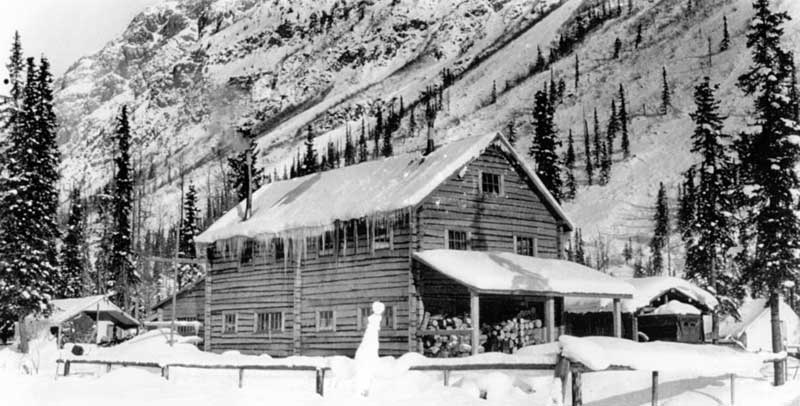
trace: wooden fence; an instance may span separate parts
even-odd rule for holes
[[[161,376],[168,380],[170,376],[170,370],[176,368],[199,369],[238,370],[238,388],[243,387],[244,370],[278,371],[300,371],[315,372],[315,385],[316,393],[322,396],[324,395],[324,381],[326,373],[329,369],[328,367],[321,367],[310,365],[227,365],[223,364],[215,365],[180,363],[171,363],[163,364],[152,362],[118,361],[96,360],[70,359],[65,360],[59,359],[57,364],[64,364],[63,375],[68,377],[72,364],[82,364],[105,365],[106,371],[110,371],[113,366],[132,367],[155,368],[161,370]]]

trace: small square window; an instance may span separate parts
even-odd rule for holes
[[[256,315],[256,333],[270,332],[274,332],[283,331],[284,327],[283,320],[283,312],[257,312]]]
[[[495,173],[491,173],[483,172],[481,175],[481,191],[486,194],[490,194],[501,195],[501,175]]]
[[[447,245],[448,249],[457,250],[469,250],[468,237],[468,233],[465,231],[447,230]]]
[[[535,245],[534,238],[530,237],[525,237],[515,236],[515,248],[516,254],[528,256],[535,256]]]
[[[254,240],[246,240],[243,245],[240,257],[240,265],[252,265],[257,257],[261,256],[264,250],[262,244]]]
[[[236,313],[225,313],[223,316],[223,333],[229,334],[230,333],[237,333],[237,326],[238,318]]]
[[[334,245],[334,234],[330,231],[326,231],[323,235],[319,237],[319,256],[330,255],[333,253]]]
[[[317,238],[315,237],[308,237],[306,240],[306,254],[308,255],[312,255],[316,252],[317,248]]]
[[[381,321],[381,329],[388,330],[394,330],[395,328],[394,306],[386,306],[383,313]],[[369,306],[365,306],[359,307],[359,316],[358,318],[359,326],[358,326],[360,330],[365,330],[368,324],[369,318],[372,314],[372,309],[371,305]]]
[[[391,246],[391,228],[386,221],[380,221],[375,223],[373,245],[374,250],[384,249],[389,249]]]
[[[283,260],[285,257],[286,252],[283,239],[278,238],[274,238],[276,239],[273,239],[273,247],[276,261],[279,260]]]
[[[316,327],[317,331],[335,331],[335,314],[333,310],[325,310],[319,311],[317,313]]]

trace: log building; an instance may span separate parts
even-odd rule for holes
[[[205,346],[212,351],[266,352],[272,355],[353,355],[361,339],[372,301],[382,301],[386,306],[380,334],[381,353],[394,355],[421,349],[423,336],[437,333],[424,331],[423,321],[428,315],[465,313],[470,325],[452,332],[470,338],[469,343],[479,342],[481,324],[507,316],[502,309],[526,307],[543,318],[548,340],[554,340],[563,328],[564,296],[608,297],[616,304],[633,293],[630,285],[590,269],[564,260],[565,242],[574,227],[556,201],[504,137],[498,134],[468,137],[440,147],[428,155],[409,153],[265,185],[252,195],[252,214],[244,219],[246,201],[224,215],[195,240],[206,249],[210,268],[205,280]],[[614,318],[615,331],[621,334],[621,319]]]

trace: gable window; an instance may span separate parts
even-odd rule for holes
[[[387,221],[380,221],[375,223],[374,229],[373,248],[375,250],[383,249],[387,249],[391,248],[391,234],[392,230]]]
[[[515,248],[515,253],[520,255],[531,256],[536,256],[537,254],[536,239],[532,237],[527,237],[515,236],[515,242],[514,240]]]
[[[229,334],[237,332],[237,326],[238,318],[236,313],[223,313],[223,333]]]
[[[469,250],[469,245],[468,234],[466,231],[450,230],[446,230],[446,236],[447,238],[446,245],[448,249],[457,250]]]
[[[316,331],[335,331],[336,320],[335,317],[335,312],[332,310],[322,310],[316,312]]]
[[[481,192],[486,194],[502,195],[502,177],[500,174],[487,172],[481,172]]]
[[[381,329],[388,330],[392,330],[396,329],[395,306],[385,306],[381,321]],[[372,306],[370,305],[358,307],[358,328],[361,330],[365,330],[368,324],[369,318],[372,314]]]
[[[255,331],[258,333],[284,331],[284,327],[283,312],[256,312],[256,327]]]
[[[333,253],[334,243],[334,235],[332,231],[325,231],[322,236],[319,237],[319,256],[330,255]]]

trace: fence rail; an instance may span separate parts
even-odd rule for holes
[[[208,364],[174,363],[170,363],[162,364],[155,362],[119,361],[97,360],[69,359],[66,360],[58,359],[57,364],[64,364],[63,376],[68,376],[71,368],[71,364],[83,364],[106,365],[106,371],[110,371],[112,366],[157,368],[161,370],[161,376],[169,380],[171,368],[234,370],[238,370],[238,386],[240,389],[243,385],[244,371],[249,370],[274,371],[296,371],[315,372],[315,387],[316,393],[322,396],[324,395],[324,381],[326,373],[330,368],[310,365],[266,365],[254,364],[246,365]]]

